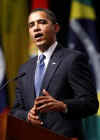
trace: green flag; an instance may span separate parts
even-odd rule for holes
[[[100,55],[98,51],[98,47],[99,47],[97,40],[96,33],[96,26],[95,22],[96,20],[95,9],[94,11],[92,0],[72,0],[70,16],[70,24],[69,33],[68,44],[69,48],[76,49],[81,51],[87,55],[89,62],[90,63],[92,67],[91,68],[93,71],[96,83],[97,88],[97,92],[99,101],[100,101],[100,76],[99,72],[100,68]],[[83,120],[83,129],[85,137],[85,140],[100,140],[100,109],[99,107],[98,113],[93,116],[87,118]]]

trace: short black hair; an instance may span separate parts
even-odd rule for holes
[[[35,8],[37,9],[33,9],[30,13],[29,16],[33,13],[40,11],[45,12],[47,15],[50,21],[54,24],[58,23],[57,22],[55,14],[50,10],[49,9],[41,8]]]

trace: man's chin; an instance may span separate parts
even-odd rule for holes
[[[49,48],[47,44],[45,43],[37,43],[36,45],[39,50],[43,52],[47,50]]]
[[[38,49],[44,48],[46,45],[46,43],[42,41],[38,42],[37,41],[36,45]]]

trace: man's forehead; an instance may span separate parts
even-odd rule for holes
[[[47,14],[46,13],[41,11],[39,11],[31,13],[28,19],[28,23],[29,23],[33,21],[37,21],[41,19],[46,19],[47,21]]]

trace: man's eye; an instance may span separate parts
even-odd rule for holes
[[[42,24],[47,24],[47,21],[45,20],[40,20],[39,23]]]
[[[29,29],[30,28],[34,26],[34,23],[30,23],[29,25]]]

